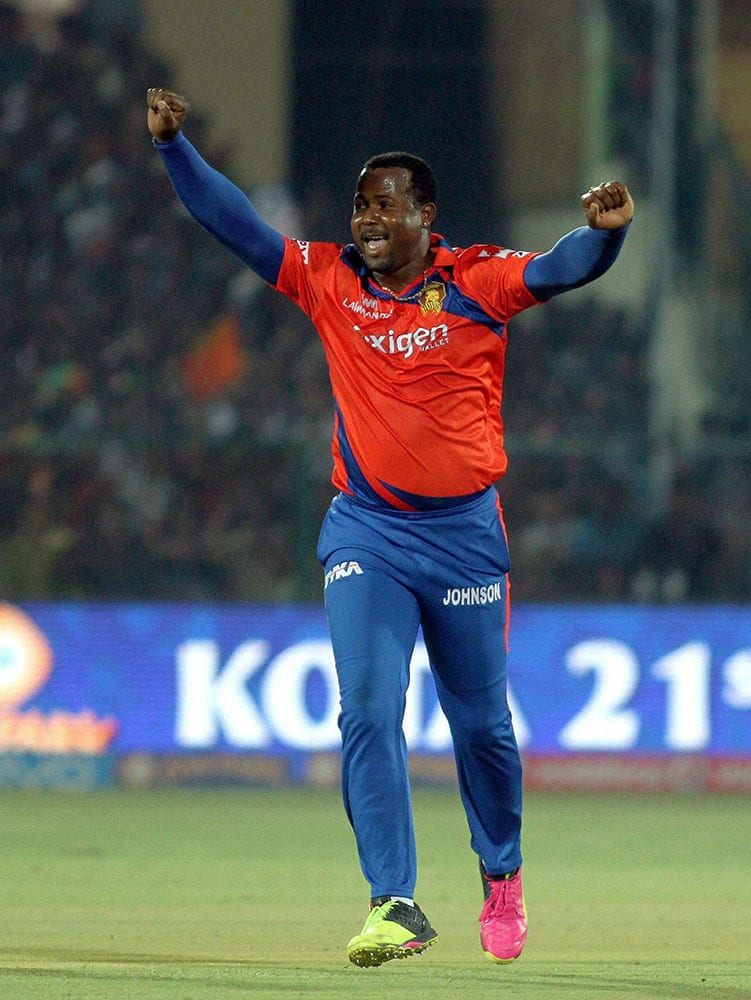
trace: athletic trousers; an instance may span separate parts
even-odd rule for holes
[[[449,724],[457,767],[459,787],[474,849],[488,872],[501,875],[521,865],[521,766],[506,695],[506,637],[508,614],[508,550],[498,495],[492,487],[465,504],[435,511],[414,513],[373,507],[342,493],[333,500],[321,529],[317,553],[325,571],[325,604],[340,689],[342,752],[342,787],[345,810],[354,831],[362,871],[374,897],[385,895],[414,896],[417,868],[406,743],[402,727],[411,655],[421,625],[440,704]]]

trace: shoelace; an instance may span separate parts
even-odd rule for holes
[[[498,880],[491,883],[491,894],[486,903],[486,911],[488,916],[499,917],[503,915],[506,910],[510,910],[516,916],[522,912],[521,900],[514,884],[512,887],[512,880]]]

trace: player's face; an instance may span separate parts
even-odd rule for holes
[[[415,202],[411,189],[411,174],[407,168],[380,168],[363,172],[360,176],[355,194],[351,226],[353,238],[368,268],[377,274],[394,275],[404,279],[405,285],[423,271],[430,242],[430,226],[435,214],[435,206],[430,203],[420,206]]]

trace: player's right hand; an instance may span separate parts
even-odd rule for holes
[[[150,133],[158,142],[167,143],[176,137],[183,125],[189,106],[184,97],[162,88],[149,88],[147,92],[147,122]]]

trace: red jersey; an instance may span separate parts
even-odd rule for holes
[[[408,511],[448,506],[480,493],[504,474],[506,468],[501,411],[507,322],[514,314],[538,302],[524,284],[523,272],[534,253],[518,252],[494,246],[453,249],[435,233],[430,241],[436,257],[430,270],[396,298],[371,280],[355,247],[286,239],[285,254],[276,286],[311,318],[320,336],[327,357],[336,410],[332,450],[334,460],[333,483],[336,488],[368,502]]]

